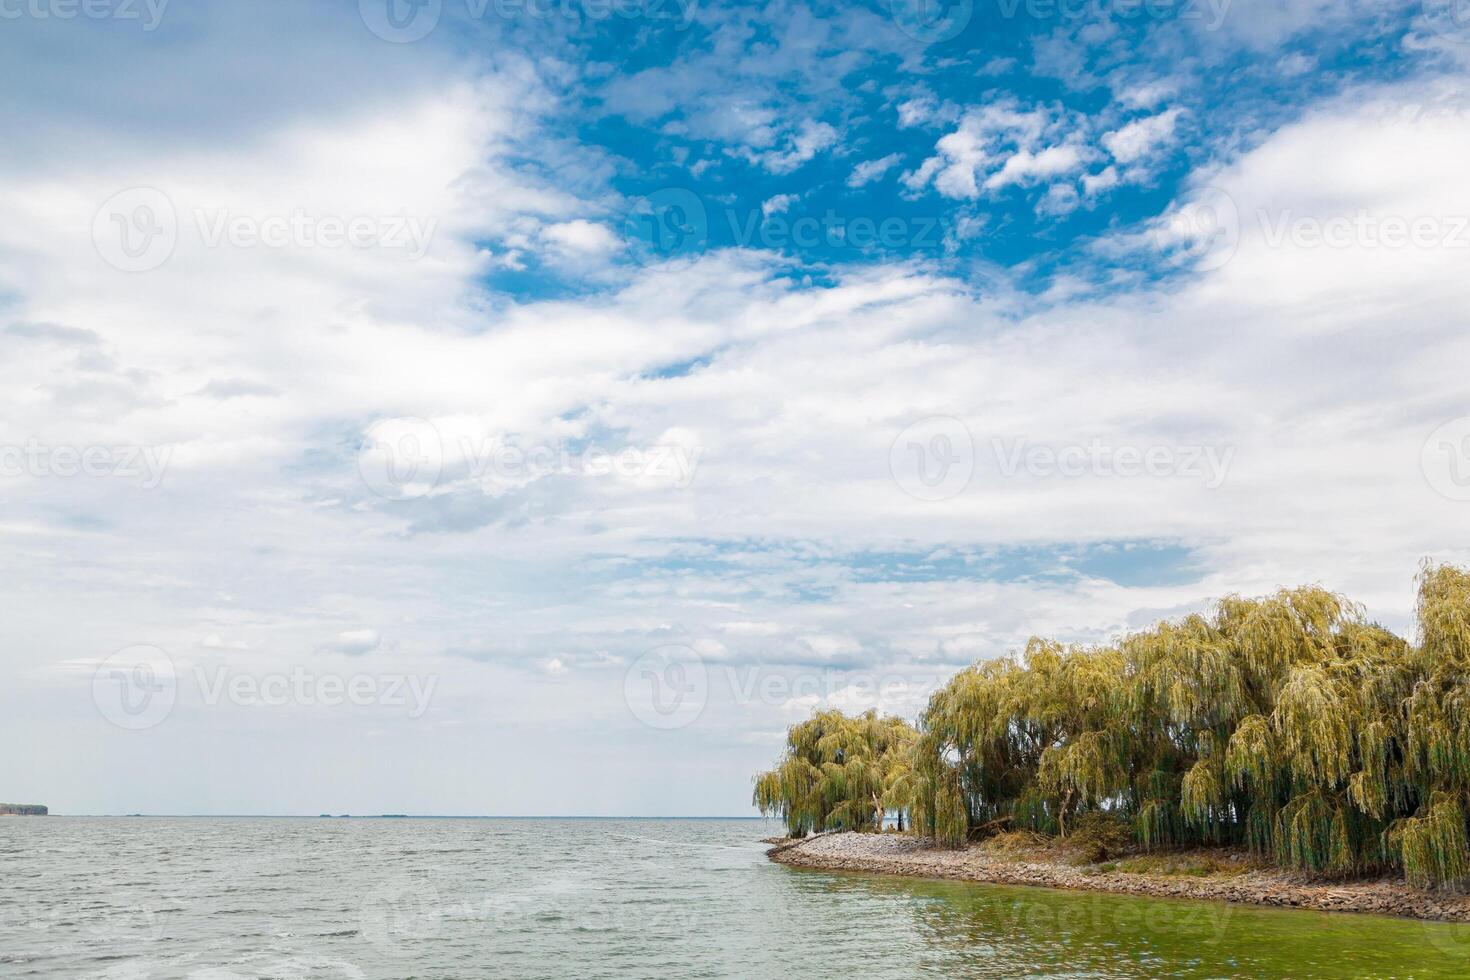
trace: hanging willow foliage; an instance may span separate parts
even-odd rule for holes
[[[914,771],[916,731],[899,718],[880,718],[874,710],[852,718],[837,711],[825,711],[789,730],[785,755],[777,767],[756,777],[753,801],[763,815],[776,815],[786,823],[790,837],[828,830],[881,830],[888,810],[893,809],[900,817],[913,809],[919,783]]]
[[[1470,884],[1470,572],[1450,566],[1426,564],[1419,577],[1417,645],[1365,620],[1362,609],[1318,587],[1299,588],[1259,599],[1224,597],[1211,614],[1165,623],[1107,646],[1068,646],[1033,638],[1023,654],[970,666],[933,696],[915,735],[898,720],[824,713],[793,729],[780,767],[757,778],[756,803],[785,818],[795,836],[819,829],[880,826],[883,806],[910,814],[914,830],[953,846],[996,824],[1065,835],[1083,813],[1102,812],[1128,820],[1143,846],[1242,843],[1283,866],[1343,874],[1398,869],[1417,885]]]

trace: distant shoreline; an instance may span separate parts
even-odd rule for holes
[[[613,821],[636,820],[668,821],[766,821],[762,816],[724,816],[570,815],[492,815],[454,814],[323,814],[175,813],[73,813],[65,814],[49,813],[44,815],[59,817],[104,818],[203,819],[300,819],[307,820],[330,819],[457,820],[522,820]]]
[[[1400,877],[1331,880],[1244,865],[1217,875],[1126,873],[1115,870],[1122,861],[1080,866],[1055,861],[1028,859],[991,852],[980,844],[957,850],[934,848],[929,840],[901,835],[844,832],[821,835],[799,841],[773,837],[766,841],[776,845],[766,852],[772,862],[800,868],[848,871],[1158,897],[1224,901],[1252,905],[1377,914],[1454,922],[1470,922],[1470,897],[1409,887]],[[1190,852],[1178,857],[1186,861],[1193,855],[1209,861],[1208,852]]]
[[[18,816],[22,817],[49,816],[49,810],[47,806],[39,804],[22,804],[0,803],[0,816]]]

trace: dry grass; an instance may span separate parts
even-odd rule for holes
[[[1228,877],[1242,874],[1249,870],[1247,863],[1220,856],[1191,852],[1170,854],[1148,854],[1138,855],[1100,866],[1100,870],[1115,871],[1119,873],[1161,876],[1214,877]]]

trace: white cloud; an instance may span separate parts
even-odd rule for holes
[[[765,217],[786,212],[792,203],[799,199],[797,195],[789,194],[778,194],[766,200],[762,205],[762,213]]]
[[[1001,168],[986,179],[984,187],[989,190],[996,190],[1012,184],[1041,181],[1068,173],[1080,167],[1084,157],[1077,147],[1066,145],[1049,147],[1035,153],[1024,149],[1007,158]]]
[[[1049,154],[1045,168],[1067,161],[1068,149],[1041,150],[1039,146],[1044,134],[1055,122],[1045,111],[1038,109],[1023,111],[1011,104],[997,103],[968,111],[955,131],[944,136],[936,144],[937,155],[927,159],[918,170],[905,176],[905,184],[916,191],[931,182],[941,195],[952,198],[975,199],[981,194],[981,176],[994,170],[1005,161],[1022,158],[1014,167],[1014,173],[1024,171],[1042,153]],[[1012,181],[1008,176],[998,187]]]
[[[1152,116],[1132,121],[1116,130],[1105,134],[1101,141],[1110,154],[1120,163],[1132,164],[1166,146],[1174,140],[1176,124],[1183,111],[1176,107]]]
[[[7,674],[18,697],[6,706],[48,752],[33,769],[70,809],[218,807],[316,812],[322,796],[492,813],[501,786],[543,813],[587,805],[564,797],[566,758],[633,788],[630,804],[687,812],[692,794],[744,806],[750,757],[730,751],[686,781],[668,780],[682,760],[762,735],[784,721],[782,705],[735,704],[717,683],[701,723],[650,748],[624,703],[623,671],[643,650],[675,642],[712,666],[832,671],[920,668],[941,680],[957,664],[1019,646],[1030,632],[1096,641],[1225,593],[1321,581],[1400,629],[1409,620],[1411,575],[1422,556],[1466,559],[1463,505],[1438,496],[1419,470],[1425,438],[1443,421],[1464,414],[1464,250],[1425,247],[1320,247],[1271,237],[1281,219],[1470,215],[1470,113],[1455,93],[1385,92],[1317,109],[1196,182],[1214,184],[1239,208],[1235,253],[1223,265],[1156,287],[1011,293],[1002,273],[981,291],[918,263],[836,270],[811,285],[769,255],[724,251],[631,271],[591,297],[507,303],[478,289],[482,275],[549,242],[596,254],[607,230],[576,192],[538,184],[505,163],[531,85],[513,75],[477,85],[415,87],[322,119],[271,116],[228,147],[93,134],[98,151],[15,170],[0,187],[0,283],[12,300],[0,325],[0,411],[13,438],[52,446],[169,447],[163,483],[25,476],[0,481],[0,588],[22,596],[0,625]],[[126,772],[137,742],[105,732],[89,703],[84,669],[53,679],[46,668],[96,660],[131,643],[238,650],[243,667],[335,647],[367,666],[442,678],[429,714],[411,726],[292,710],[252,717],[179,712],[150,737],[168,783],[106,782]],[[427,252],[418,260],[380,249],[207,247],[186,223],[169,262],[151,272],[124,274],[103,264],[90,235],[94,212],[111,194],[134,183],[164,188],[182,218],[209,207],[257,217],[303,206],[314,213],[439,218]],[[1074,122],[1012,105],[971,110],[904,181],[963,201],[1001,185],[1065,178],[1036,196],[1061,207],[1090,146]],[[1008,476],[1000,468],[1017,444],[1230,450],[1228,479]],[[703,453],[686,487],[612,470],[545,475],[474,470],[484,447],[680,447]],[[1120,541],[1179,543],[1199,564],[1198,575],[1122,585],[1099,573],[1013,579],[1002,571],[1017,555]],[[412,500],[376,496],[358,472],[359,443],[380,417],[432,419],[442,471]],[[963,422],[976,468],[967,490],[939,502],[906,494],[893,475],[894,440],[931,415]],[[836,145],[834,131],[780,132],[780,114],[728,102],[699,124],[728,125],[791,167]],[[372,799],[354,759],[401,774],[399,801]],[[261,738],[295,739],[309,751],[259,764]],[[1150,133],[1114,131],[1116,151],[1147,160]],[[810,703],[862,703],[839,677]],[[1084,194],[1104,191],[1114,167],[1079,177]],[[966,206],[961,228],[984,228],[985,204]],[[910,555],[909,575],[884,576],[883,562]]]
[[[830,125],[821,121],[806,120],[784,141],[786,149],[757,152],[746,151],[746,156],[775,174],[786,174],[794,171],[821,152],[834,146],[838,140],[838,132]]]
[[[341,632],[331,641],[324,645],[328,650],[353,656],[360,656],[374,651],[381,645],[381,636],[376,630],[368,629],[359,629]]]
[[[1090,197],[1103,193],[1117,185],[1120,180],[1116,167],[1110,165],[1099,172],[1095,173],[1084,174],[1081,178],[1084,193]]]
[[[577,219],[548,226],[542,232],[543,239],[562,251],[581,256],[603,256],[616,251],[622,247],[622,243],[606,226],[583,219]]]
[[[899,165],[902,156],[897,153],[892,153],[883,157],[858,163],[846,181],[848,187],[859,188],[880,179],[891,169]]]

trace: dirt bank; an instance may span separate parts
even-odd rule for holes
[[[1365,912],[1470,923],[1470,897],[1415,889],[1396,878],[1329,880],[1254,866],[1246,855],[1226,852],[1196,851],[1160,856],[1140,856],[1088,865],[1072,865],[1037,848],[1025,854],[1006,853],[989,842],[958,850],[936,849],[926,839],[890,834],[837,833],[796,842],[780,841],[767,852],[773,862],[799,867],[855,871],[1167,897],[1212,900],[1335,911]],[[1163,868],[1162,872],[1130,869]]]

